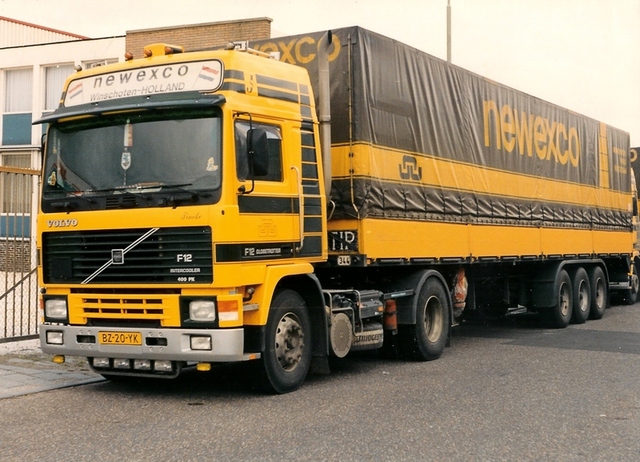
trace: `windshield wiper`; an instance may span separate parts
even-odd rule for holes
[[[53,208],[60,209],[67,212],[79,209],[78,200],[81,200],[90,204],[95,203],[95,200],[90,197],[84,196],[80,194],[74,193],[69,193],[63,198],[58,199],[48,198],[44,198],[49,201],[49,206]]]
[[[94,193],[134,193],[156,189],[158,190],[176,188],[182,188],[190,185],[193,183],[184,183],[170,184],[159,182],[148,182],[144,183],[140,183],[128,185],[115,186],[111,188],[97,189],[90,189],[83,192],[91,194]]]

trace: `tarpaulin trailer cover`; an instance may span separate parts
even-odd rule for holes
[[[449,222],[460,222],[609,230],[631,230],[629,151],[629,134],[592,119],[487,79],[394,40],[358,27],[332,30],[332,43],[329,50],[331,86],[332,173],[333,179],[331,197],[337,206],[333,218],[384,218]],[[280,51],[282,60],[308,68],[317,99],[317,45],[324,32],[253,42],[252,47],[265,52]]]

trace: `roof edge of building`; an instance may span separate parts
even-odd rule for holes
[[[36,24],[23,21],[7,17],[0,16],[0,20],[2,20],[29,27],[31,27],[42,30],[55,33],[64,35],[78,39],[88,39],[89,37],[64,31],[43,26]]]
[[[70,40],[66,40],[51,42],[47,42],[30,44],[20,45],[14,45],[10,46],[0,47],[0,51],[4,50],[24,48],[30,48],[48,46],[66,44],[76,43],[81,42],[87,42],[103,40],[109,40],[121,38],[123,39],[127,37],[124,35],[118,35],[114,36],[92,38],[87,38]]]
[[[125,34],[136,33],[140,33],[154,31],[168,30],[181,29],[187,27],[192,28],[203,27],[216,26],[226,24],[233,24],[247,22],[251,22],[264,21],[273,22],[273,19],[268,17],[260,17],[256,18],[249,18],[237,20],[229,20],[214,22],[191,24],[187,24],[171,26],[160,27],[141,29],[131,30],[127,30]]]

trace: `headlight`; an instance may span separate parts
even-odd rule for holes
[[[67,303],[66,299],[46,299],[44,309],[45,314],[45,318],[51,320],[58,320],[62,321],[67,319]]]
[[[215,306],[215,302],[206,300],[194,300],[189,303],[189,317],[192,321],[207,322],[211,322],[215,321],[216,317]]]

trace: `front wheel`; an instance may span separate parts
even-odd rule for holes
[[[416,324],[411,326],[403,326],[401,331],[403,344],[402,350],[403,354],[420,361],[434,360],[440,357],[444,351],[448,336],[450,321],[450,308],[447,293],[440,281],[431,276],[422,287],[419,294],[416,311]]]
[[[279,291],[274,295],[266,328],[265,340],[265,348],[260,361],[261,384],[266,391],[282,394],[293,391],[300,387],[305,379],[310,368],[312,352],[311,325],[305,302],[297,292],[288,289]]]

